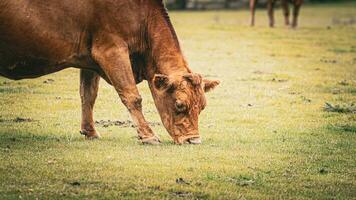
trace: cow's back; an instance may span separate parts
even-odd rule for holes
[[[60,1],[54,0],[18,0],[14,1],[10,0],[3,0],[0,4],[0,40],[6,43],[8,48],[15,50],[17,54],[22,54],[47,57],[50,58],[59,58],[65,54],[68,54],[70,49],[76,47],[80,41],[81,34],[85,29],[91,17],[91,8],[90,1],[82,0],[73,1],[71,0],[64,0]]]
[[[98,35],[115,35],[126,41],[132,53],[141,52],[147,47],[145,35],[147,19],[147,13],[152,11],[152,5],[157,5],[158,0],[62,0],[2,0],[0,3],[0,75],[13,79],[32,78],[58,71],[66,67],[75,67],[84,68],[88,65],[93,64],[91,56],[91,46]],[[95,71],[101,70],[95,65]]]
[[[56,1],[58,0],[4,0],[0,2],[0,75],[13,79],[32,78],[58,71],[67,67],[78,57],[82,55],[88,54],[88,34],[87,27],[92,15],[92,6],[91,1],[81,0],[74,1],[70,0]]]

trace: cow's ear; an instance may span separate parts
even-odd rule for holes
[[[194,85],[197,86],[197,85],[201,85],[202,81],[202,76],[200,74],[190,73],[191,74],[187,74],[183,76],[183,77],[189,81]]]
[[[154,87],[159,90],[164,90],[168,88],[169,88],[170,85],[169,78],[168,76],[161,74],[155,74],[154,78],[153,79]]]
[[[211,91],[212,90],[221,83],[219,82],[221,81],[215,80],[205,80],[207,79],[203,80],[204,86],[204,91],[207,92]]]

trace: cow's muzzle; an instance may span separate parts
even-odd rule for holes
[[[201,144],[202,142],[200,138],[191,138],[186,141],[190,144]]]
[[[192,135],[182,136],[178,138],[177,138],[174,140],[176,144],[201,144],[202,142],[200,136],[196,134]]]

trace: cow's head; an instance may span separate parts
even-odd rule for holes
[[[155,100],[155,102],[163,123],[165,127],[173,139],[175,143],[179,144],[186,143],[190,143],[197,144],[201,143],[198,127],[198,117],[201,111],[205,108],[206,104],[205,92],[209,91],[216,87],[219,83],[219,81],[203,80],[201,76],[202,75],[190,73],[189,74],[177,75],[171,75],[169,76],[160,74],[156,74],[152,80],[152,84],[155,91],[153,95]]]

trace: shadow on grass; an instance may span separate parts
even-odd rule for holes
[[[326,126],[326,129],[332,131],[336,133],[343,134],[343,133],[348,134],[356,134],[356,125],[330,125]]]
[[[78,132],[78,136],[72,137],[65,136],[61,135],[59,136],[47,134],[34,134],[30,132],[11,132],[13,133],[5,132],[0,132],[0,147],[18,147],[22,149],[27,149],[31,150],[35,147],[46,147],[46,148],[36,148],[36,151],[41,150],[46,151],[47,148],[59,144],[65,145],[73,143],[78,144],[94,143],[94,141],[85,140]],[[118,139],[102,139],[106,141],[118,142]]]
[[[68,145],[73,144],[73,146],[78,146],[97,145],[105,147],[111,146],[112,147],[116,147],[120,146],[124,148],[130,147],[155,148],[169,147],[174,148],[190,148],[197,147],[203,145],[192,145],[188,144],[184,145],[176,145],[173,141],[169,139],[161,140],[161,144],[156,146],[150,145],[145,145],[141,143],[139,139],[135,136],[127,137],[124,136],[120,137],[114,137],[104,136],[99,139],[91,140],[86,140],[85,137],[79,134],[72,136],[67,135],[45,134],[37,134],[29,132],[11,132],[13,133],[5,132],[0,132],[0,147],[7,148],[5,147],[12,146],[20,147],[23,149],[30,149],[36,146],[40,146],[49,147],[57,145]],[[43,149],[45,152],[46,148]]]

